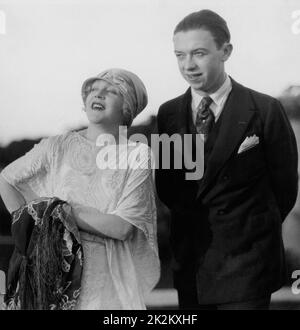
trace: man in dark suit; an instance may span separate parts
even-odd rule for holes
[[[236,82],[225,73],[224,64],[231,54],[230,34],[226,22],[217,14],[209,10],[203,10],[186,16],[176,27],[173,38],[175,52],[181,74],[190,86],[186,93],[165,103],[160,107],[157,118],[159,134],[180,134],[183,139],[185,134],[199,135],[204,142],[204,176],[199,180],[187,180],[186,175],[191,169],[157,169],[156,180],[158,196],[171,210],[171,241],[174,257],[174,284],[178,292],[179,308],[218,309],[268,309],[271,295],[284,284],[286,275],[284,252],[281,230],[282,222],[293,207],[296,199],[298,186],[297,161],[297,151],[294,133],[280,102],[273,98],[245,87]],[[201,151],[194,142],[193,149],[193,157]],[[175,148],[170,155],[176,157]]]

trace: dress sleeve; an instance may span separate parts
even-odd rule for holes
[[[113,213],[119,216],[141,230],[151,242],[151,245],[155,239],[156,221],[156,206],[154,190],[154,186],[152,174],[152,170],[154,166],[153,159],[151,156],[150,148],[146,147],[138,148],[129,161],[129,168],[127,177],[121,197],[118,202],[116,209]],[[137,161],[136,158],[140,158]]]
[[[43,138],[39,143],[35,144],[33,148],[23,156],[17,159],[4,168],[1,173],[2,177],[10,184],[22,193],[25,185],[31,185],[36,179],[45,176],[49,171],[50,165],[50,161],[53,151],[53,138]]]
[[[129,158],[129,168],[126,182],[121,197],[113,214],[120,216],[124,220],[132,224],[136,229],[133,233],[132,237],[126,241],[129,246],[135,270],[138,275],[137,279],[141,288],[144,293],[152,289],[159,279],[160,271],[160,265],[158,253],[157,238],[157,215],[153,177],[154,161],[154,156],[151,157],[151,150],[147,145],[143,145],[135,150],[134,157]],[[130,268],[128,260],[126,268]]]

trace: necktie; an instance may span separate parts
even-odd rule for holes
[[[207,137],[213,126],[215,121],[214,115],[212,111],[209,107],[213,101],[209,96],[205,96],[207,97],[203,97],[198,107],[198,110],[196,118],[196,128],[198,133],[203,134],[204,134],[204,141],[206,141]]]

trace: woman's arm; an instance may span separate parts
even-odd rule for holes
[[[31,188],[30,181],[38,175],[40,175],[42,181],[50,166],[50,161],[54,154],[53,148],[58,142],[58,137],[43,138],[39,143],[36,143],[32,149],[22,156],[16,159],[5,167],[0,174],[0,193],[4,203],[9,212],[15,211],[21,206],[39,197]]]
[[[15,188],[11,185],[0,175],[0,194],[5,205],[8,211],[11,213],[16,210],[21,206],[25,204],[26,202],[22,194]]]
[[[85,231],[99,236],[103,236],[115,239],[121,240],[125,240],[129,238],[131,234],[133,229],[133,225],[124,220],[120,217],[116,215],[103,213],[96,209],[95,208],[87,207],[77,204],[72,204],[72,211],[75,217],[78,227]]]

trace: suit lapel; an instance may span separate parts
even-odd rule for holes
[[[191,88],[189,88],[184,95],[179,106],[179,112],[178,110],[179,115],[177,119],[178,130],[177,132],[181,135],[182,147],[181,153],[183,169],[187,172],[193,171],[193,167],[194,165],[192,161],[194,152],[200,152],[204,153],[204,147],[200,150],[196,150],[197,146],[195,139],[195,132],[190,132],[189,127],[189,121],[192,120],[191,96]],[[190,135],[191,139],[187,139],[185,135]],[[202,174],[204,170],[202,167]]]
[[[219,133],[209,159],[207,163],[207,167],[205,173],[198,190],[197,197],[198,198],[212,181],[225,163],[240,143],[247,128],[254,114],[254,104],[248,91],[242,86],[237,83],[232,79],[232,90],[226,102],[222,115],[223,117]]]
[[[178,131],[182,138],[183,139],[184,138],[184,134],[187,134],[187,127],[188,123],[187,121],[188,117],[189,109],[191,106],[191,89],[189,88],[183,96],[179,105],[178,117],[176,121],[178,125]]]

